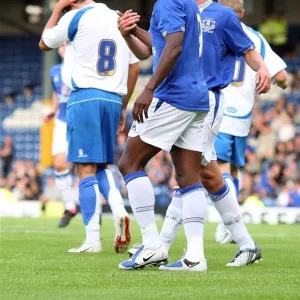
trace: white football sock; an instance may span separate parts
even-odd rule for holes
[[[167,210],[163,226],[161,232],[160,231],[160,236],[164,245],[167,250],[169,250],[176,236],[181,224],[182,224],[182,201],[181,197],[180,190],[179,188],[175,188],[173,193],[173,197],[171,202]]]
[[[185,233],[187,240],[187,250],[185,256],[186,259],[192,262],[199,262],[200,260],[205,258],[204,253],[203,245],[204,225],[204,221],[206,216],[207,210],[207,202],[205,194],[202,185],[196,185],[182,189],[181,188],[182,208],[182,218],[184,226]]]
[[[231,192],[227,186],[228,185],[224,185],[224,187],[219,191],[215,193],[210,195],[210,197],[215,207],[219,213],[221,217],[223,222],[232,234],[235,241],[237,243],[241,250],[248,248],[255,249],[255,244],[248,231],[243,221],[242,217],[240,213],[235,191]]]
[[[153,187],[146,173],[142,171],[129,174],[124,177],[128,191],[128,196],[132,210],[139,225],[140,226],[143,240],[143,245],[148,248],[155,250],[159,248],[162,243],[160,238],[155,220],[154,208],[155,202],[155,197]]]
[[[60,191],[62,199],[65,205],[65,209],[71,211],[76,211],[76,205],[74,197],[74,195],[72,187],[72,178],[70,173],[69,170],[64,170],[66,171],[58,172],[55,171],[55,180],[56,184]]]

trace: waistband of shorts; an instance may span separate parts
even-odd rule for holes
[[[86,88],[84,89],[79,89],[71,92],[68,102],[67,107],[69,107],[74,104],[79,103],[91,101],[104,101],[116,103],[122,105],[123,101],[123,97],[115,93],[102,90],[93,88]]]

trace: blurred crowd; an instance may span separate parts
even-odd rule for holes
[[[239,200],[242,204],[248,197],[253,195],[262,201],[265,206],[277,206],[282,207],[293,206],[300,207],[300,79],[295,77],[292,86],[291,92],[283,93],[278,101],[275,103],[268,101],[258,101],[253,112],[253,123],[250,134],[248,138],[248,144],[246,154],[246,165],[242,174],[242,189],[240,193]]]

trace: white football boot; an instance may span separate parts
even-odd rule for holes
[[[124,253],[128,248],[131,240],[130,229],[130,219],[126,211],[126,215],[125,215],[121,217],[116,217],[115,220],[115,233],[114,248],[116,253]]]
[[[140,248],[142,245],[143,244],[137,243],[133,245],[133,247],[128,250],[129,257],[131,257],[136,254],[136,253]]]
[[[158,249],[154,250],[147,248],[144,247],[146,246],[141,246],[135,254],[130,259],[123,262],[119,264],[119,269],[124,270],[128,270],[139,269],[144,267],[148,265],[159,265],[165,262],[166,263],[168,259],[168,252],[162,244]]]
[[[217,227],[215,235],[216,242],[220,243],[221,244],[235,243],[235,242],[231,233],[222,222],[220,222]]]
[[[102,247],[101,244],[89,244],[85,242],[82,242],[84,243],[80,246],[76,248],[69,249],[68,252],[71,253],[100,253],[102,251]]]
[[[256,246],[256,248],[252,249],[246,249],[238,251],[232,262],[231,262],[225,265],[227,266],[232,267],[238,267],[245,266],[250,264],[257,263],[262,260],[261,248],[260,250],[260,248]]]
[[[176,271],[195,272],[203,272],[207,271],[207,261],[206,259],[202,259],[198,262],[191,262],[185,258],[184,257],[172,264],[169,264],[160,266],[159,270],[166,271]]]

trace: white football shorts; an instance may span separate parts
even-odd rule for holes
[[[214,145],[216,137],[219,131],[222,121],[225,107],[223,91],[209,91],[210,110],[205,119],[203,126],[203,131],[201,143],[201,151],[203,155],[202,165],[207,166],[211,160],[217,160],[217,157]]]
[[[141,140],[148,144],[152,145],[165,151],[170,152],[173,145],[183,149],[201,152],[202,148],[203,148],[201,144],[203,139],[202,135],[203,133],[203,125],[207,112],[205,111],[201,112],[185,111],[177,108],[165,102],[163,102],[156,98],[154,98],[148,112],[148,117],[142,125],[135,121],[134,122],[129,133],[130,137],[140,136]]]
[[[56,119],[55,122],[53,133],[52,152],[53,157],[54,156],[60,153],[66,153],[67,149],[67,140],[66,136],[67,130],[67,126],[66,122],[64,122],[58,119]]]

